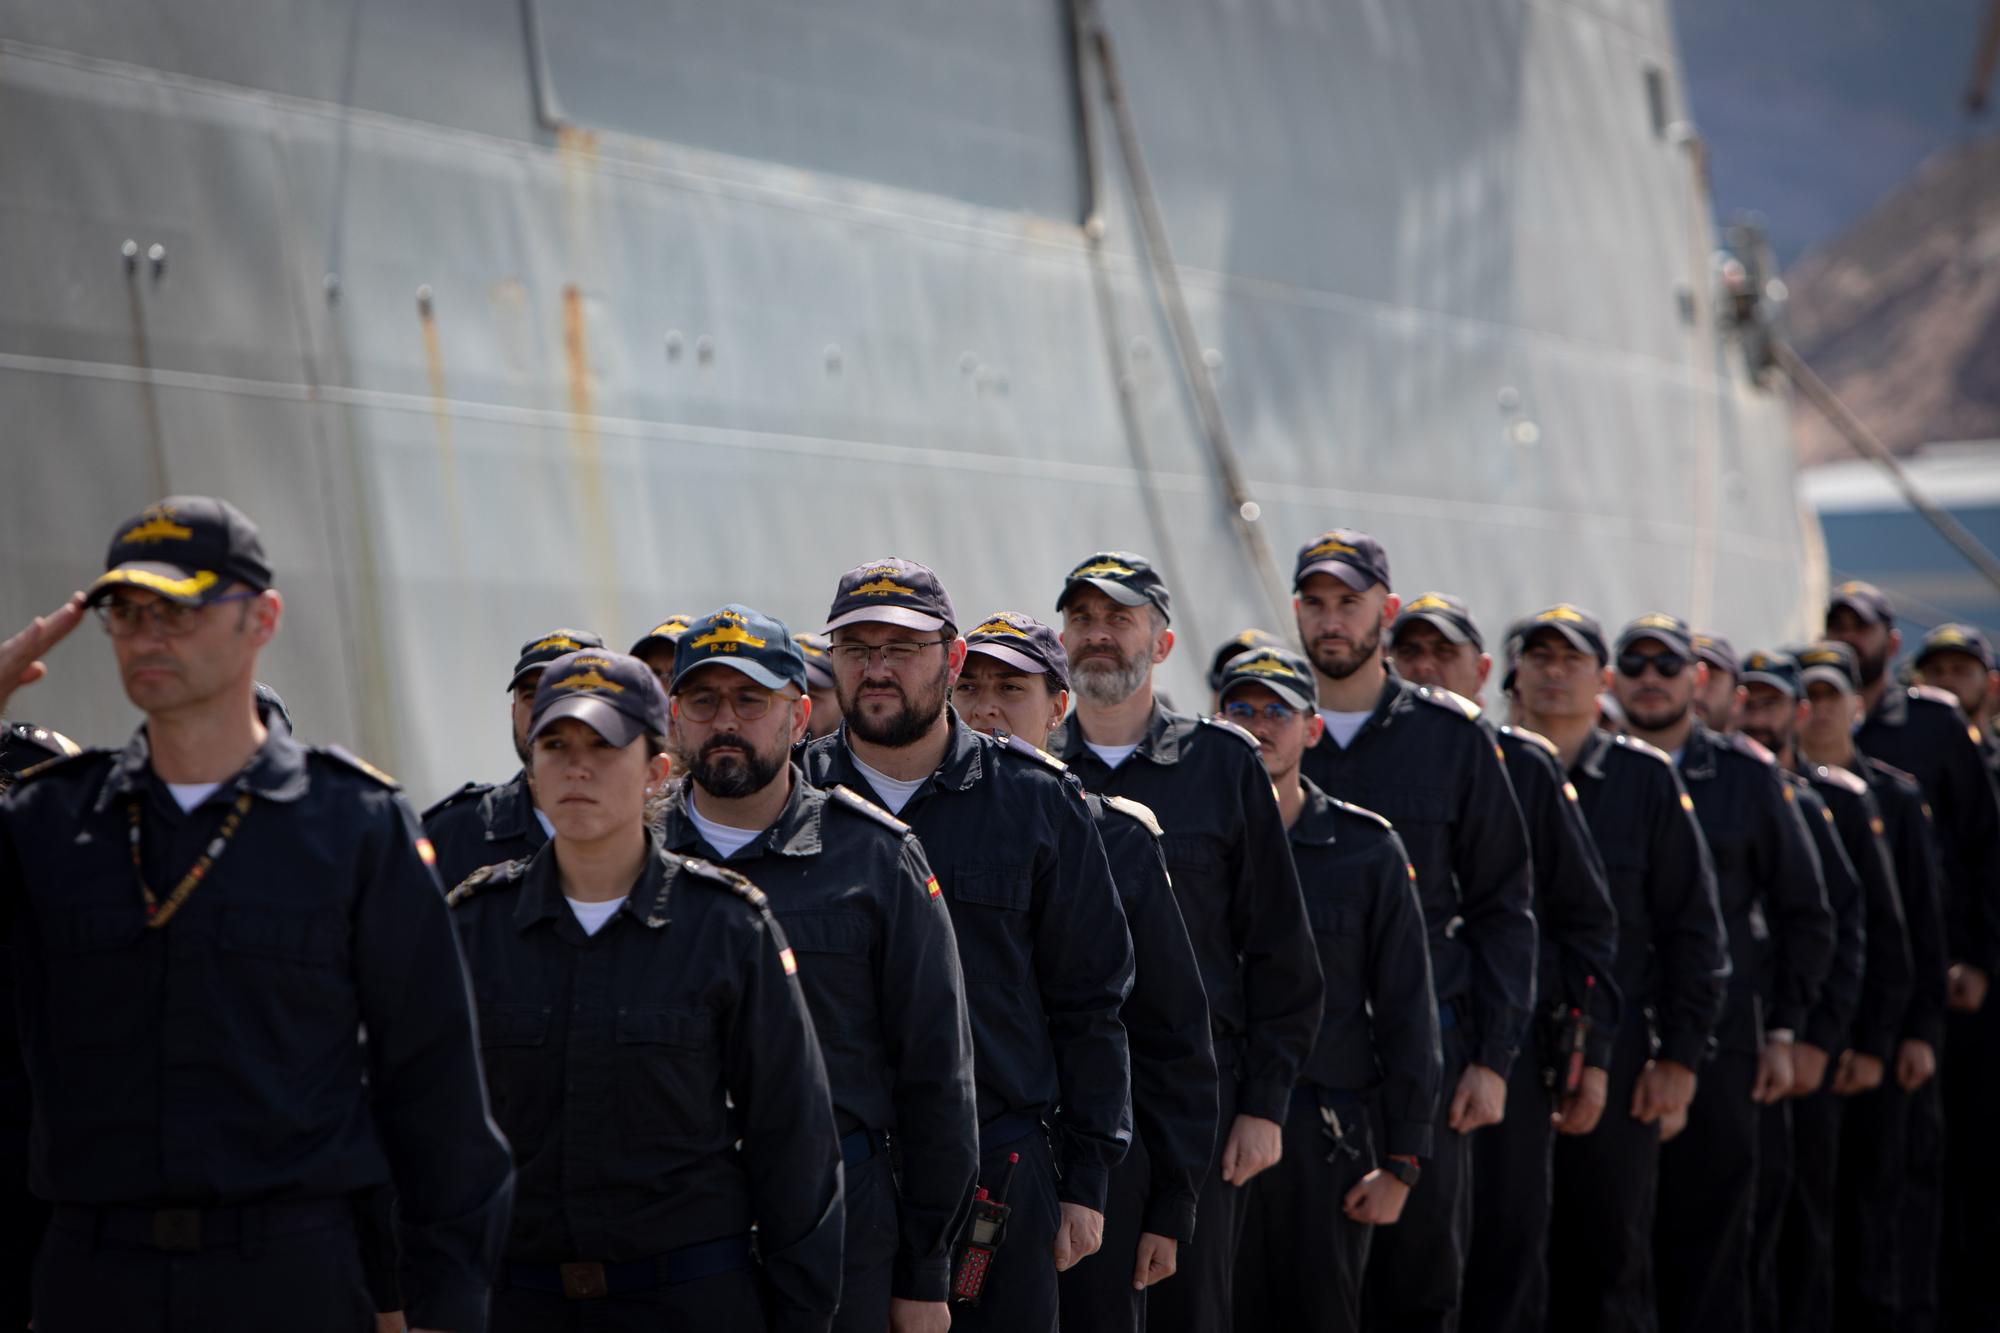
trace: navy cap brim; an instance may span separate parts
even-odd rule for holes
[[[635,657],[642,657],[647,653],[656,649],[662,649],[670,653],[674,652],[677,646],[675,640],[663,635],[648,635],[635,642],[628,651],[628,655]]]
[[[1146,593],[1135,590],[1115,580],[1101,577],[1086,577],[1072,580],[1066,585],[1056,605],[1056,610],[1061,610],[1079,585],[1088,585],[1103,593],[1114,601],[1125,606],[1138,606],[1153,601]]]
[[[1869,598],[1851,597],[1837,594],[1829,601],[1828,612],[1843,608],[1852,612],[1866,624],[1875,625],[1884,623],[1885,618]]]
[[[86,594],[86,605],[96,605],[118,589],[128,587],[151,592],[178,604],[192,606],[202,605],[221,593],[231,580],[215,571],[189,569],[163,562],[125,562],[106,571],[91,584]]]
[[[1952,653],[1967,656],[1988,670],[1992,670],[1992,659],[1973,645],[1962,643],[1941,643],[1922,648],[1913,656],[1913,661],[1918,667],[1930,659],[1943,654]]]
[[[1315,574],[1327,574],[1337,578],[1355,591],[1364,592],[1382,582],[1374,573],[1344,561],[1328,559],[1316,561],[1299,570],[1295,577],[1294,588],[1301,587],[1307,578]]]
[[[1030,675],[1043,675],[1050,673],[1050,667],[1029,655],[1002,644],[987,642],[968,642],[968,653],[977,653],[985,655]]]
[[[644,724],[601,698],[579,694],[555,700],[534,717],[529,734],[530,743],[555,722],[567,718],[573,718],[589,726],[614,747],[624,748],[645,733]]]
[[[510,678],[504,692],[511,693],[519,688],[532,676],[538,680],[540,675],[548,666],[546,662],[532,664],[521,668]]]
[[[1852,694],[1856,692],[1856,686],[1844,670],[1837,667],[1824,665],[1817,665],[1804,668],[1801,674],[1801,688],[1816,682],[1832,685],[1844,693]]]
[[[859,607],[832,619],[822,630],[826,633],[853,624],[873,622],[926,631],[941,629],[947,622],[941,617],[906,607],[885,605]]]
[[[1740,683],[1746,686],[1753,684],[1762,684],[1779,691],[1789,697],[1796,698],[1794,682],[1788,678],[1772,673],[1757,671],[1749,671],[1740,676]]]
[[[1299,712],[1311,712],[1316,710],[1316,700],[1290,684],[1266,675],[1242,676],[1225,679],[1219,692],[1220,699],[1226,701],[1230,694],[1240,687],[1251,685],[1263,686]]]
[[[1392,628],[1391,637],[1392,641],[1404,626],[1414,621],[1421,621],[1434,627],[1450,642],[1463,645],[1472,641],[1471,637],[1445,613],[1423,610],[1419,611],[1406,611],[1398,617]]]
[[[808,658],[806,662],[807,682],[809,689],[833,689],[837,685],[829,667],[814,659]]]
[[[1621,635],[1614,650],[1616,654],[1622,654],[1633,645],[1649,640],[1658,642],[1686,661],[1692,662],[1698,659],[1691,644],[1675,636],[1669,631],[1642,629]]]
[[[1602,648],[1575,626],[1558,619],[1531,624],[1521,636],[1521,644],[1523,651],[1537,634],[1546,631],[1557,633],[1574,648],[1603,662]]]
[[[672,678],[670,693],[677,691],[686,677],[706,667],[713,666],[733,669],[767,689],[778,691],[797,683],[786,679],[747,655],[718,653],[711,655],[691,658],[677,668]]]

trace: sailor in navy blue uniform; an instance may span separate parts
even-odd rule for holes
[[[1283,1157],[1256,1182],[1238,1260],[1234,1328],[1242,1333],[1278,1328],[1344,1333],[1359,1329],[1366,1255],[1377,1228],[1396,1225],[1431,1150],[1444,1067],[1424,924],[1412,868],[1389,822],[1361,808],[1331,799],[1298,774],[1300,757],[1323,725],[1315,710],[1313,669],[1304,657],[1270,646],[1239,655],[1226,666],[1220,691],[1226,716],[1256,737],[1286,825],[1326,985],[1320,1030],[1286,1110]]]
[[[527,726],[536,689],[546,664],[565,653],[603,645],[596,633],[559,627],[522,645],[508,683],[513,746],[523,766],[514,776],[499,784],[470,782],[422,812],[424,828],[436,851],[442,882],[453,886],[481,866],[530,857],[551,836],[546,818],[536,807],[527,772]]]
[[[300,746],[275,709],[259,709],[253,691],[257,654],[277,634],[284,610],[255,526],[225,500],[172,496],[122,524],[92,588],[0,648],[0,695],[40,670],[29,665],[95,605],[110,635],[127,696],[147,717],[123,751],[89,751],[28,770],[0,803],[0,904],[15,960],[14,998],[33,1101],[32,1188],[55,1207],[34,1285],[38,1329],[372,1329],[376,1316],[356,1230],[355,1201],[394,1181],[401,1195],[402,1280],[415,1327],[479,1330],[513,1184],[506,1148],[488,1116],[464,975],[427,844],[392,781],[346,751]]]
[[[669,702],[690,778],[663,812],[665,846],[755,878],[803,963],[799,976],[824,1058],[845,1162],[846,1256],[837,1329],[874,1333],[945,1317],[956,1223],[977,1173],[977,1132],[970,1025],[951,921],[922,850],[908,825],[846,786],[823,790],[807,782],[790,757],[809,722],[805,660],[785,624],[746,606],[730,605],[692,621],[680,641]]]
[[[1097,1262],[1110,1174],[1129,1144],[1130,1063],[1119,1011],[1133,981],[1132,951],[1113,877],[1079,785],[1033,746],[1005,744],[971,729],[948,705],[966,650],[951,603],[936,575],[921,564],[893,557],[858,566],[842,577],[827,619],[844,724],[803,752],[806,777],[820,787],[843,785],[872,796],[916,831],[950,912],[964,975],[974,1044],[980,1131],[980,1186],[997,1195],[1005,1180],[1012,1214],[979,1303],[953,1306],[953,1329],[1024,1333],[1055,1328],[1058,1316],[1057,1273],[1078,1262]]]
[[[584,649],[546,664],[529,724],[530,772],[557,832],[531,859],[478,869],[449,895],[477,1002],[495,1116],[513,1144],[520,1184],[494,1307],[495,1330],[704,1328],[825,1333],[840,1292],[843,1240],[841,1160],[824,1066],[796,973],[799,965],[763,894],[740,874],[669,852],[645,822],[647,798],[668,776],[666,699],[650,669],[629,655]]]

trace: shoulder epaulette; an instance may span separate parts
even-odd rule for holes
[[[1100,799],[1106,807],[1117,811],[1143,825],[1156,837],[1163,835],[1163,831],[1153,810],[1144,803],[1126,797],[1114,795],[1102,795]]]
[[[882,807],[860,795],[845,785],[836,785],[828,789],[832,802],[883,825],[899,836],[911,833],[910,826]]]
[[[335,760],[392,790],[400,790],[401,785],[396,779],[342,746],[335,744],[315,748],[317,752]]]
[[[1655,759],[1671,768],[1674,763],[1670,755],[1651,744],[1625,734],[1620,733],[1614,736],[1614,742],[1619,746]]]
[[[419,817],[421,821],[427,821],[434,815],[472,798],[484,795],[493,788],[493,784],[468,781],[462,786],[423,810]]]
[[[1767,748],[1753,738],[1739,732],[1732,732],[1725,736],[1725,743],[1734,750],[1767,765],[1776,766],[1776,756]]]
[[[1846,768],[1834,765],[1817,765],[1814,770],[1820,778],[1853,794],[1859,795],[1867,793],[1868,789],[1867,783],[1859,776]]]
[[[1468,720],[1477,720],[1481,715],[1482,709],[1471,700],[1442,687],[1420,686],[1415,692],[1420,699],[1457,714]]]
[[[1501,733],[1521,739],[1543,750],[1553,757],[1560,759],[1560,751],[1554,742],[1537,732],[1512,724],[1504,724],[1500,727]]]
[[[509,886],[519,881],[526,862],[520,859],[481,867],[470,873],[445,896],[448,906],[456,907],[490,888]]]
[[[1330,804],[1336,809],[1345,814],[1362,820],[1385,831],[1394,831],[1394,825],[1389,819],[1369,809],[1335,798],[1329,798]]]
[[[1930,685],[1918,684],[1908,687],[1909,697],[1914,700],[1921,700],[1951,708],[1955,711],[1959,709],[1959,701],[1955,696],[1940,688]]]
[[[1003,748],[1010,752],[1035,761],[1061,774],[1067,774],[1069,770],[1068,765],[1055,756],[1035,746],[1016,735],[1008,734],[1003,738],[996,738]]]
[[[1225,719],[1209,716],[1203,716],[1199,720],[1202,725],[1213,727],[1240,740],[1261,755],[1261,744],[1252,733],[1238,725]]]
[[[29,766],[13,776],[16,784],[50,773],[79,762],[112,753],[103,749],[81,749],[76,753],[56,756]]]
[[[8,731],[15,741],[47,751],[52,757],[71,758],[83,753],[83,747],[59,731],[30,722],[17,722],[9,725]]]
[[[767,896],[746,877],[737,872],[701,859],[682,857],[680,868],[699,880],[732,893],[762,913],[768,913],[769,908]]]

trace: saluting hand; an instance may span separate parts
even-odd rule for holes
[[[0,644],[0,715],[4,715],[8,701],[15,690],[40,680],[47,674],[47,668],[40,658],[73,631],[84,615],[84,595],[80,590],[54,611],[38,617]]]

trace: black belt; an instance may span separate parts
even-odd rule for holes
[[[1038,1116],[1024,1113],[1009,1113],[980,1128],[980,1151],[982,1155],[990,1154],[1009,1144],[1042,1130],[1042,1123]]]
[[[294,1200],[215,1208],[161,1208],[59,1204],[53,1209],[52,1224],[68,1232],[171,1253],[192,1253],[241,1246],[246,1240],[289,1235],[354,1224],[353,1204],[344,1197],[336,1199]]]
[[[646,1291],[737,1271],[750,1265],[752,1253],[750,1235],[731,1236],[678,1248],[648,1259],[611,1263],[580,1261],[563,1264],[505,1264],[503,1285],[558,1294],[573,1300],[595,1299]]]
[[[844,1136],[840,1142],[843,1161],[847,1168],[852,1169],[869,1160],[880,1152],[886,1151],[887,1137],[883,1131],[871,1130],[859,1130]]]

